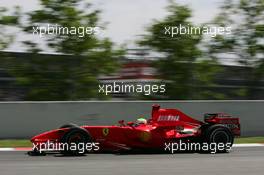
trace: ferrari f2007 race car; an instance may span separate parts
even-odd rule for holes
[[[177,150],[182,147],[178,144],[185,144],[185,149],[190,147],[186,147],[186,144],[194,144],[197,149],[200,144],[204,144],[200,148],[209,148],[210,144],[214,144],[214,149],[216,144],[220,144],[221,146],[216,148],[216,152],[228,152],[232,145],[234,140],[234,136],[240,136],[240,126],[239,119],[223,113],[208,113],[204,115],[204,121],[200,121],[192,118],[179,110],[175,109],[163,109],[158,105],[152,105],[152,111],[151,118],[147,120],[143,118],[139,118],[136,122],[125,122],[121,120],[118,125],[106,126],[79,126],[72,124],[65,125],[57,129],[49,131],[33,137],[31,141],[34,147],[28,154],[31,155],[44,155],[50,152],[57,152],[68,155],[78,155],[85,154],[90,152],[94,153],[99,152],[117,152],[138,150],[143,151],[166,151]]]

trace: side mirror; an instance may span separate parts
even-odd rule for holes
[[[134,122],[127,122],[128,127],[129,126],[133,126],[134,124]]]
[[[118,123],[122,126],[126,125],[124,124],[124,120],[119,120]]]

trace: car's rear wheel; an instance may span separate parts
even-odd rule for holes
[[[81,128],[74,128],[64,135],[61,142],[65,145],[63,145],[64,149],[60,152],[65,155],[74,155],[76,156],[83,155],[87,152],[85,148],[87,143],[91,142],[91,138],[88,132],[84,130]]]
[[[212,152],[228,152],[231,148],[233,144],[234,140],[234,136],[230,130],[230,129],[222,125],[218,124],[214,125],[212,125],[207,128],[206,127],[204,138],[205,144],[206,142],[209,146],[209,148],[212,149],[208,151]]]

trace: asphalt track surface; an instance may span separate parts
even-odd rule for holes
[[[3,175],[91,175],[107,174],[124,175],[130,174],[163,175],[180,175],[184,174],[205,175],[226,175],[230,174],[235,175],[264,175],[264,147],[252,147],[250,148],[234,148],[231,153],[223,154],[207,154],[191,153],[169,154],[139,154],[127,155],[105,154],[90,154],[86,156],[76,157],[66,157],[55,155],[49,155],[41,157],[30,157],[24,154],[26,152],[0,152],[0,174]]]

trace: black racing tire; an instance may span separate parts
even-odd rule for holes
[[[203,141],[209,145],[213,145],[212,144],[216,145],[216,149],[214,151],[217,153],[224,153],[229,152],[233,144],[234,140],[234,136],[230,129],[220,124],[216,124],[210,126],[205,129],[205,132]],[[221,147],[217,147],[221,145],[225,145],[220,148]],[[211,152],[211,150],[208,151]]]
[[[26,153],[30,156],[46,156],[46,153],[44,152],[39,152],[38,150],[34,149],[35,150],[29,151]]]
[[[92,139],[89,133],[89,132],[82,128],[77,127],[79,128],[74,128],[70,129],[63,137],[62,136],[61,143],[69,145],[68,146],[66,150],[64,146],[64,148],[65,149],[60,152],[64,155],[77,156],[78,156],[86,154],[87,152],[85,149],[85,144],[86,144],[92,141]],[[71,145],[77,145],[74,150],[72,148],[71,150]],[[79,145],[82,144],[82,146],[81,147],[77,146]]]
[[[60,129],[65,128],[78,128],[78,125],[71,123],[67,124],[65,124],[60,127]]]

